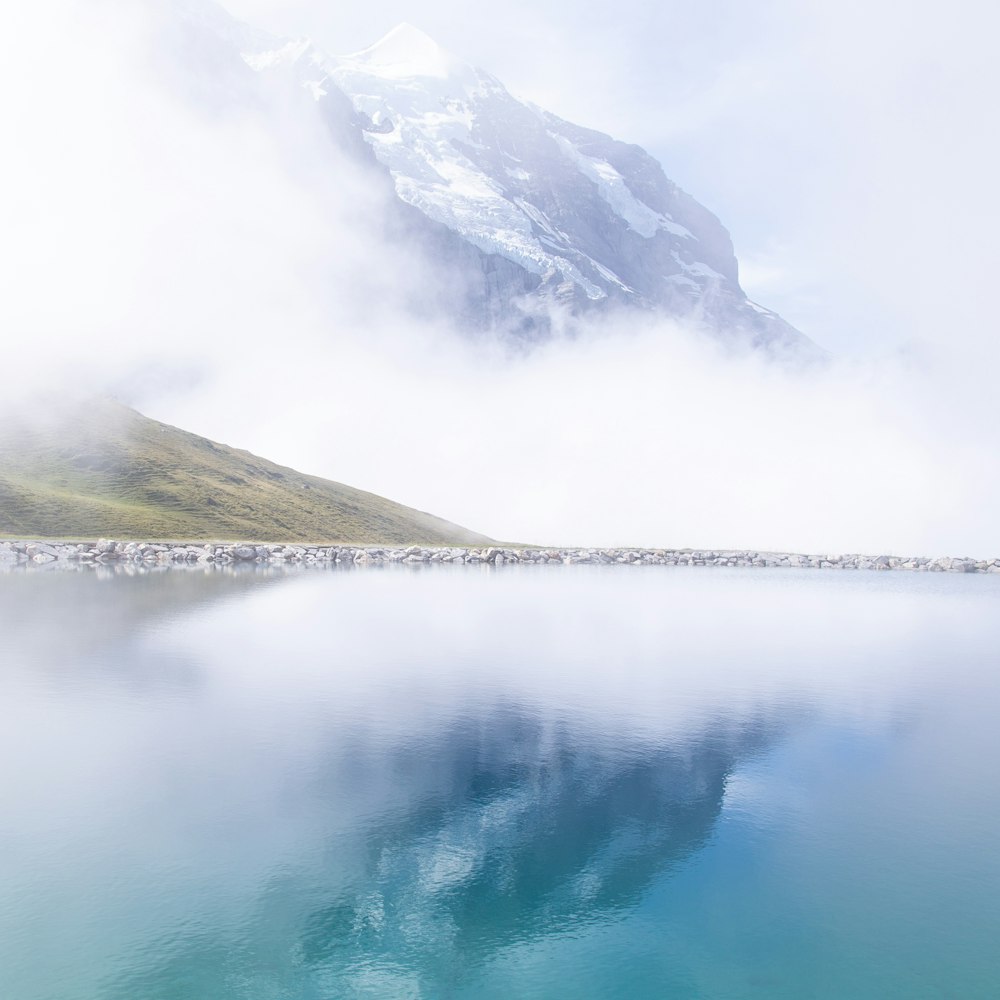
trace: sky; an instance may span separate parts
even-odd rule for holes
[[[511,90],[566,117],[648,147],[674,179],[717,213],[732,232],[748,290],[834,354],[828,369],[795,374],[753,358],[733,358],[678,325],[646,318],[625,329],[596,326],[517,357],[458,336],[443,317],[413,316],[407,296],[434,281],[400,246],[385,245],[370,225],[387,193],[333,153],[302,94],[260,89],[216,51],[191,51],[165,29],[163,0],[53,0],[14,9],[0,44],[0,127],[13,138],[0,165],[0,345],[0,404],[34,397],[40,411],[69,393],[112,390],[151,416],[310,473],[358,486],[503,539],[558,544],[697,546],[935,554],[1000,554],[1000,419],[996,391],[1000,367],[991,288],[996,262],[998,160],[990,103],[1000,87],[987,55],[994,13],[960,1],[943,21],[927,4],[910,4],[902,21],[887,3],[837,5],[836,11],[786,3],[616,6],[588,21],[570,6],[513,3],[475,18],[456,5],[333,4],[229,0],[233,13],[282,35],[308,34],[330,52],[357,50],[405,19],[502,79]]]

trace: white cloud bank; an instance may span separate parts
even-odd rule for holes
[[[4,242],[0,302],[4,395],[9,400],[43,389],[53,401],[71,385],[96,391],[113,385],[153,417],[442,515],[500,538],[546,543],[732,546],[804,550],[995,554],[1000,551],[996,371],[977,334],[916,355],[796,375],[750,358],[732,358],[671,324],[621,319],[523,355],[463,339],[443,321],[416,320],[406,303],[433,276],[377,234],[382,191],[336,155],[303,94],[259,87],[255,78],[170,34],[163,4],[63,3],[16,12],[0,68],[5,133],[17,139],[0,169]]]

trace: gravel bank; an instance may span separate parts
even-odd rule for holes
[[[712,550],[616,548],[517,548],[504,546],[472,547],[366,547],[334,545],[139,542],[104,539],[80,542],[0,541],[0,570],[27,567],[79,567],[112,565],[142,567],[206,567],[236,565],[311,565],[322,566],[449,563],[469,565],[576,564],[655,566],[726,566],[806,568],[840,570],[987,573],[1000,573],[1000,559],[976,559],[965,557],[914,557],[890,555],[833,554],[811,555],[743,550]]]

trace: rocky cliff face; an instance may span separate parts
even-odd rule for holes
[[[223,39],[259,75],[290,74],[315,98],[338,145],[385,176],[396,196],[389,228],[447,274],[454,317],[479,330],[497,330],[529,337],[544,336],[554,321],[622,308],[651,311],[692,322],[723,339],[779,353],[820,354],[814,344],[772,312],[750,301],[740,287],[732,240],[719,219],[668,179],[659,163],[639,147],[575,125],[512,97],[498,80],[450,55],[420,31],[404,23],[367,50],[345,57],[330,57],[306,41],[285,42],[241,27],[217,11],[199,21],[200,29]]]

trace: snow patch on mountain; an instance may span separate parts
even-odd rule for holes
[[[310,53],[313,49],[312,43],[307,39],[297,39],[289,41],[277,49],[251,50],[241,52],[241,57],[251,69],[260,72],[286,64],[295,63]]]
[[[365,65],[369,72],[384,79],[401,80],[414,77],[425,79],[436,78],[446,80],[462,75],[468,68],[423,32],[404,21],[394,28],[375,44],[348,58],[357,65]]]
[[[676,235],[687,238],[693,238],[689,230],[675,223],[665,215],[654,210],[634,196],[622,174],[606,160],[586,155],[566,137],[554,132],[550,134],[564,154],[575,164],[582,174],[595,183],[601,196],[618,216],[625,220],[631,229],[646,238],[651,238],[662,228]]]

